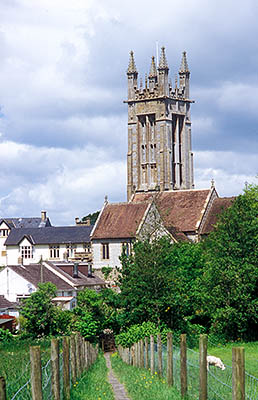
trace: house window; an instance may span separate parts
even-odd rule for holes
[[[109,259],[109,243],[102,243],[102,259]]]
[[[126,255],[129,256],[131,253],[131,243],[129,242],[123,242],[122,245],[122,251],[124,250]]]
[[[74,255],[75,250],[76,252],[76,245],[67,244],[66,247],[67,257],[73,257]]]
[[[9,230],[7,229],[0,229],[0,236],[3,237],[7,237],[9,233]]]
[[[84,250],[86,253],[90,253],[91,251],[91,243],[89,242],[85,243],[84,244]]]
[[[32,246],[21,246],[21,257],[25,259],[33,258],[32,257]]]
[[[50,247],[49,245],[50,253],[50,258],[59,258],[59,245],[51,245]]]

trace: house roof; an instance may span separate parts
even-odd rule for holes
[[[11,302],[4,297],[4,295],[0,295],[0,308],[1,310],[11,308],[16,307],[17,304],[13,302]]]
[[[51,227],[39,228],[26,228],[12,229],[8,237],[5,242],[5,245],[18,245],[24,237],[29,237],[32,243],[37,244],[70,244],[89,242],[90,240],[90,234],[93,227],[92,225],[88,226],[82,226]]]
[[[166,227],[168,230],[172,227],[176,228],[177,231],[182,232],[187,232],[196,231],[200,222],[212,191],[208,189],[199,190],[193,189],[189,190],[167,191],[155,193],[135,193],[131,201],[135,202],[150,200],[154,199],[158,209]]]
[[[72,290],[73,286],[51,271],[42,264],[31,264],[27,265],[14,265],[8,266],[11,270],[26,280],[37,288],[39,283],[51,282],[56,286],[58,290]]]
[[[215,198],[208,212],[207,217],[202,228],[201,233],[202,234],[208,234],[214,229],[214,225],[217,223],[219,215],[225,210],[232,205],[232,204],[236,197],[226,197],[222,198]]]
[[[135,238],[137,230],[142,220],[149,205],[149,202],[142,202],[140,203],[121,203],[107,204],[100,215],[100,216],[92,236],[92,239],[119,238]]]
[[[0,224],[4,221],[11,229],[14,228],[32,228],[47,227],[51,226],[51,223],[48,217],[44,221],[39,217],[30,217],[32,218],[27,217],[23,217],[21,218],[1,218],[0,220]]]

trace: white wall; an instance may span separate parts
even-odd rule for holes
[[[33,245],[33,258],[23,259],[23,264],[25,265],[33,263],[38,263],[42,257],[43,260],[61,260],[61,261],[65,259],[66,248],[66,244],[60,244],[59,253],[59,258],[50,258],[50,252],[49,245]],[[15,265],[20,264],[18,260],[21,256],[20,246],[28,246],[32,244],[26,239],[24,239],[19,246],[7,246],[7,254],[6,265]],[[84,252],[83,244],[77,244],[76,252]]]
[[[5,269],[0,272],[0,294],[5,296],[9,301],[15,302],[17,298],[17,294],[22,295],[24,294],[27,295],[35,291],[36,287],[23,278],[8,267],[5,268]]]
[[[97,269],[101,269],[101,268],[106,266],[114,268],[117,266],[117,267],[121,267],[121,263],[119,259],[121,255],[122,251],[122,243],[127,242],[125,241],[129,242],[129,240],[123,239],[117,239],[101,240],[94,239],[92,242],[93,267],[93,268]],[[109,243],[109,259],[102,259],[102,243]]]
[[[0,265],[6,265],[6,256],[5,254],[6,248],[4,244],[7,238],[7,236],[1,236],[0,234]],[[0,224],[0,229],[6,229],[10,230],[8,226],[5,222],[2,222],[1,226]]]

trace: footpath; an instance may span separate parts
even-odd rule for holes
[[[110,355],[113,353],[106,353],[104,354],[106,361],[106,363],[109,370],[108,379],[110,384],[112,385],[115,398],[115,400],[130,400],[130,399],[127,394],[124,387],[117,379],[114,374],[111,366]]]

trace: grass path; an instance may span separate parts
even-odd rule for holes
[[[105,359],[102,353],[100,353],[96,361],[89,369],[90,370],[85,371],[79,381],[74,386],[71,392],[71,400],[80,400],[84,399],[91,400],[115,400],[113,393],[112,386],[108,383],[107,379],[108,375],[108,370]]]
[[[118,378],[120,382],[124,384],[129,395],[132,400],[180,400],[181,398],[179,394],[174,387],[168,387],[165,380],[158,377],[157,374],[151,375],[150,371],[128,365],[123,362],[117,353],[113,353],[111,357],[111,362],[113,370]]]

